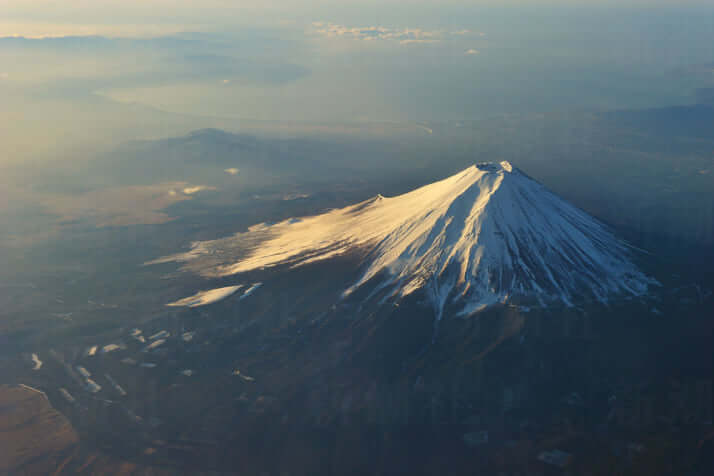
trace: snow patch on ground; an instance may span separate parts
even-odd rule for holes
[[[235,286],[231,286],[202,291],[200,291],[193,295],[168,304],[167,306],[179,307],[183,306],[188,307],[195,307],[202,306],[220,301],[230,296],[240,289],[243,285],[239,285]]]
[[[239,299],[242,300],[248,297],[252,294],[259,288],[262,286],[262,283],[258,282],[260,283],[255,283],[242,294]]]
[[[43,362],[39,359],[38,354],[34,353],[31,354],[31,359],[34,365],[32,370],[38,370],[42,368]]]

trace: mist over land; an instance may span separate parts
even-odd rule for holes
[[[709,474],[711,445],[711,331],[714,249],[714,14],[707,4],[563,4],[466,2],[330,2],[227,6],[210,0],[199,12],[181,1],[160,17],[133,1],[120,8],[101,1],[66,13],[49,4],[18,1],[0,23],[0,384],[1,398],[20,430],[57,436],[29,459],[24,438],[13,439],[13,456],[0,462],[0,471],[126,471],[136,474],[212,471],[251,474],[471,474],[548,474],[570,470],[574,474],[664,474],[670,466],[682,474]],[[546,266],[532,266],[536,283],[567,287],[567,298],[544,306],[508,300],[517,287],[498,287],[511,253],[493,253],[485,275],[452,286],[438,259],[467,268],[478,253],[500,250],[539,209],[541,187],[558,197],[526,235],[535,237],[528,263],[564,245]],[[483,213],[469,213],[474,198],[497,190],[475,163],[516,169],[539,185],[503,189],[513,200],[493,200]],[[437,201],[423,190],[465,173],[473,179],[465,190],[448,186]],[[583,229],[600,254],[580,253],[569,239]],[[614,283],[638,286],[608,300],[588,299]],[[582,218],[563,235],[555,231],[565,209]],[[560,262],[612,258],[618,266],[559,266]],[[489,240],[473,240],[474,222],[490,225]],[[532,209],[517,220],[503,209]],[[591,281],[577,276],[592,269],[601,273]],[[187,259],[195,249],[206,251],[196,262]],[[465,302],[483,312],[461,312]],[[589,282],[585,291],[566,283]]]

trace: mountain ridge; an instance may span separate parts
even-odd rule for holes
[[[343,299],[369,282],[375,286],[369,297],[382,292],[386,298],[403,298],[418,289],[425,289],[439,321],[447,305],[459,303],[458,314],[467,315],[497,303],[504,303],[516,297],[532,299],[543,305],[557,301],[570,307],[580,299],[589,298],[605,303],[614,295],[642,296],[656,281],[641,272],[633,262],[633,249],[597,220],[556,195],[506,161],[498,163],[479,163],[447,178],[394,197],[376,196],[353,205],[314,216],[288,219],[274,224],[261,223],[233,236],[216,240],[193,243],[190,251],[162,258],[153,262],[181,261],[184,268],[208,277],[222,277],[284,265],[295,267],[361,249],[365,250],[360,278],[345,289]]]

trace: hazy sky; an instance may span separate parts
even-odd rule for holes
[[[79,217],[94,219],[97,224],[159,223],[167,219],[164,207],[194,197],[176,192],[205,184],[192,177],[181,183],[160,178],[154,183],[99,189],[86,182],[91,163],[126,141],[172,137],[210,126],[231,131],[286,136],[348,134],[380,138],[460,127],[458,121],[509,116],[528,119],[552,112],[633,109],[692,103],[702,88],[714,88],[714,5],[709,1],[497,0],[202,0],[0,0],[0,224],[0,242],[20,246],[51,235],[46,219],[73,222]],[[434,134],[445,154],[449,154],[447,139]]]
[[[593,0],[569,1],[424,1],[414,0],[250,1],[206,0],[201,2],[174,0],[129,1],[87,0],[0,0],[0,102],[0,139],[4,147],[0,165],[41,157],[66,156],[83,147],[102,147],[136,137],[160,137],[225,120],[294,121],[309,123],[419,122],[472,119],[501,114],[578,110],[601,110],[686,103],[694,97],[695,89],[713,84],[714,7],[703,1],[623,1]]]

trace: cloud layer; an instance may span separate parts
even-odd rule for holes
[[[450,31],[446,30],[427,30],[419,28],[393,28],[382,26],[353,27],[329,22],[313,22],[310,31],[313,35],[331,38],[339,38],[368,41],[388,41],[397,42],[402,45],[439,42],[454,36],[460,36],[473,35],[484,36],[484,34],[467,29]]]

